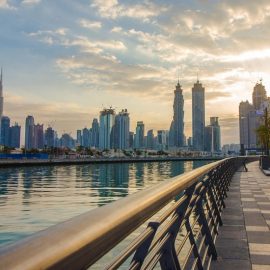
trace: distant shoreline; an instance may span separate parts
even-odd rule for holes
[[[32,159],[14,160],[10,160],[4,159],[0,160],[0,167],[10,167],[33,166],[37,166],[60,165],[67,165],[86,164],[109,163],[123,163],[146,162],[155,162],[178,161],[203,161],[220,160],[224,157],[149,157],[135,158],[133,157],[119,158],[100,158],[70,159]]]

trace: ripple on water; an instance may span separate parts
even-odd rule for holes
[[[9,168],[1,169],[0,178],[0,211],[1,215],[0,236],[0,245],[11,243],[42,229],[70,218],[90,210],[112,202],[133,193],[177,175],[208,163],[209,162],[191,162],[176,161],[172,162],[107,164],[75,165],[65,166],[50,166]]]

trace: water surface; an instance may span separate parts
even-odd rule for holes
[[[121,163],[103,164],[77,165],[61,166],[44,166],[12,168],[2,168],[0,172],[0,245],[5,245],[13,242],[33,233],[97,207],[106,204],[167,179],[191,170],[210,162],[208,161],[171,161],[169,162]]]

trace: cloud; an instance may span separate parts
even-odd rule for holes
[[[41,0],[23,0],[22,3],[24,5],[33,5],[37,4],[41,2]]]
[[[14,9],[16,8],[12,5],[11,5],[9,0],[0,0],[0,9]]]
[[[143,19],[146,21],[150,18],[158,16],[160,13],[166,10],[166,6],[157,5],[149,1],[142,1],[144,2],[138,4],[128,5],[121,4],[116,0],[94,0],[92,4],[91,3],[91,7],[96,8],[98,12],[101,17],[115,19],[119,17],[127,17],[137,19]]]
[[[102,23],[98,21],[92,21],[84,19],[80,19],[78,23],[79,23],[79,25],[85,28],[92,29],[100,29],[102,27]]]

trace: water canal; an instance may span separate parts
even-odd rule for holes
[[[172,161],[168,162],[123,163],[80,165],[58,166],[45,166],[10,168],[1,168],[0,179],[0,246],[14,242],[38,231],[97,207],[104,205],[152,185],[206,164],[212,161]]]

